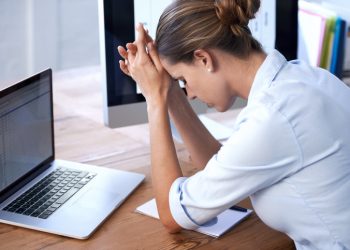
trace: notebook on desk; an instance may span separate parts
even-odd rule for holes
[[[55,159],[52,89],[52,71],[49,69],[0,91],[0,222],[81,239],[88,238],[105,219],[119,206],[144,179],[144,175],[123,171],[115,170],[73,162]]]
[[[196,231],[216,238],[221,236],[242,221],[248,217],[253,211],[253,210],[235,206],[230,209],[224,211],[216,217],[210,225],[201,226],[194,230]],[[156,219],[159,219],[159,216],[157,208],[155,198],[149,201],[136,208],[136,212],[145,215],[149,216]]]

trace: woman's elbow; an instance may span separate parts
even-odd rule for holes
[[[161,221],[163,225],[167,231],[168,233],[173,234],[180,232],[182,228],[171,218],[172,219],[165,219],[161,220]]]

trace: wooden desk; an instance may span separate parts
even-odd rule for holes
[[[180,233],[172,235],[167,233],[159,221],[133,212],[136,207],[153,198],[152,185],[150,177],[150,154],[148,128],[146,124],[116,129],[110,129],[104,126],[102,120],[102,104],[101,87],[98,67],[81,69],[62,72],[54,75],[54,99],[56,152],[57,158],[75,161],[112,168],[132,171],[145,174],[146,178],[143,184],[106,220],[88,240],[78,240],[12,226],[0,224],[0,249],[244,249],[284,249],[295,249],[293,243],[288,237],[265,226],[255,214],[217,240],[213,238],[196,232],[184,230]],[[193,168],[187,152],[182,144],[176,144],[177,150],[184,173],[189,176],[198,170]],[[233,123],[237,112],[231,111],[225,114],[210,114],[213,119],[219,120],[228,125]],[[239,204],[251,208],[250,200],[246,199]]]

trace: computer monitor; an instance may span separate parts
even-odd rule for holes
[[[121,45],[124,46],[128,42],[134,41],[135,37],[135,23],[140,22],[144,23],[149,30],[150,34],[154,37],[158,20],[163,10],[172,0],[99,0],[99,24],[101,65],[104,100],[104,120],[106,125],[110,127],[118,127],[132,125],[147,122],[147,114],[145,100],[132,79],[121,71],[119,67],[119,61],[121,58],[117,51],[117,46]],[[261,4],[261,8],[258,13],[256,20],[252,20],[249,25],[254,36],[262,43],[265,50],[268,51],[277,45],[289,53],[291,52],[296,54],[296,47],[297,37],[293,32],[287,33],[297,27],[297,19],[288,19],[297,14],[297,0],[262,0]],[[197,113],[206,113],[208,109],[206,105],[198,100],[194,100],[190,103]],[[235,103],[234,107],[241,107],[245,105],[244,101],[240,100]],[[280,10],[284,13],[281,15],[276,15]],[[288,46],[295,43],[295,48],[292,46]],[[279,42],[283,40],[283,46]],[[279,37],[283,32],[283,36]]]
[[[276,37],[275,48],[281,52],[285,56],[287,60],[293,60],[297,58],[298,30],[298,0],[276,0]]]
[[[162,11],[172,0],[99,0],[99,20],[100,42],[100,48],[104,102],[104,121],[107,126],[112,127],[119,127],[143,123],[147,122],[147,114],[145,100],[143,96],[138,89],[135,82],[121,71],[119,67],[119,61],[121,58],[117,51],[117,46],[121,45],[124,46],[127,42],[131,42],[135,40],[135,22],[142,22],[150,30],[150,34],[154,36],[157,23]],[[205,112],[208,107],[196,99],[191,104],[197,112]]]

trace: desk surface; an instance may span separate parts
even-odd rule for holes
[[[57,158],[112,168],[132,171],[145,174],[146,178],[142,185],[107,219],[88,240],[78,240],[3,224],[0,224],[0,249],[244,249],[294,249],[294,245],[291,239],[284,235],[269,228],[254,214],[220,238],[216,239],[196,232],[184,230],[177,234],[168,234],[159,221],[133,212],[136,207],[153,198],[152,186],[150,176],[150,152],[148,128],[147,124],[115,129],[108,128],[103,125],[102,110],[102,98],[98,67],[87,68],[62,72],[54,74],[54,98],[56,153]],[[198,171],[192,165],[188,154],[182,144],[176,144],[179,159],[185,175],[190,175]],[[227,125],[233,124],[238,111],[230,111],[224,114],[214,113],[208,116]],[[250,199],[246,199],[239,204],[251,208]]]

